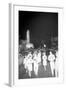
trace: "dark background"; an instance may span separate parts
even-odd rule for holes
[[[34,47],[39,47],[41,43],[42,39],[43,41],[43,43],[44,41],[49,48],[51,44],[50,40],[51,42],[51,37],[58,37],[58,13],[43,12],[39,12],[27,11],[19,11],[19,40],[25,40],[26,38],[26,32],[28,28],[30,31],[30,39],[31,43],[32,43],[36,46]]]

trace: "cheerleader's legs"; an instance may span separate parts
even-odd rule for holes
[[[51,72],[52,72],[52,76],[54,76],[54,62],[50,62]]]
[[[55,62],[55,76],[58,77],[58,64],[59,63]]]
[[[46,65],[44,65],[44,68],[46,72]]]
[[[43,62],[43,65],[46,72],[46,70],[47,62]]]
[[[34,70],[36,77],[38,74],[38,64],[36,63],[34,63]]]
[[[29,77],[31,77],[31,71],[27,72],[29,73]]]
[[[31,63],[29,66],[28,64],[28,73],[30,77],[31,77],[32,65]]]

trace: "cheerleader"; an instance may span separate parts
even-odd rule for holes
[[[47,57],[45,52],[44,52],[42,57],[43,61],[43,65],[45,70],[46,70],[47,62]]]
[[[50,51],[50,53],[48,57],[49,62],[50,60],[50,64],[52,75],[53,76],[54,76],[54,72],[55,66],[54,62],[55,58],[54,54]]]
[[[24,58],[24,62],[23,60],[24,67],[26,70],[27,73],[28,71],[28,55],[25,55]]]
[[[33,59],[34,67],[34,72],[37,77],[38,73],[38,62],[37,51],[35,51],[33,55]]]
[[[37,62],[39,66],[41,63],[41,51],[39,51],[37,55]]]
[[[31,52],[29,52],[28,57],[27,63],[28,71],[29,76],[31,77],[32,66],[33,60],[32,61],[32,56]]]
[[[55,76],[58,77],[58,52],[56,50],[56,55],[55,66]]]

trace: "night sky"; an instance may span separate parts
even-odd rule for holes
[[[48,45],[50,44],[50,41],[51,37],[58,37],[58,13],[43,12],[39,12],[25,11],[19,11],[19,39],[21,40],[25,40],[26,38],[26,32],[28,28],[30,31],[30,39],[31,43],[33,43],[36,47],[39,46],[42,40]]]

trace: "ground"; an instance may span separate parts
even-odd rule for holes
[[[34,69],[31,73],[31,78],[45,78],[52,77],[51,70],[49,62],[47,64],[46,70],[45,70],[43,65],[41,65],[43,64],[39,65],[38,73],[37,77],[34,73]],[[30,78],[28,74],[27,72],[26,74],[26,69],[25,69],[23,64],[22,63],[19,67],[19,79]]]

